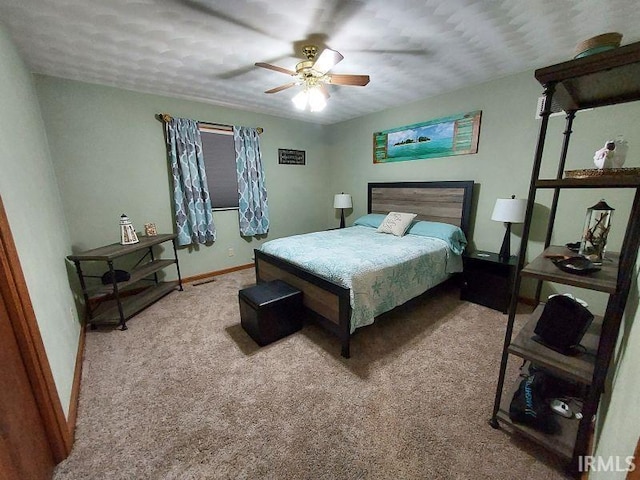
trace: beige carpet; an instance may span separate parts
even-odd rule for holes
[[[54,479],[510,479],[565,479],[560,461],[524,440],[488,426],[500,358],[506,316],[480,306],[460,301],[456,287],[438,288],[379,318],[375,325],[359,330],[352,341],[352,359],[341,359],[339,341],[313,325],[268,347],[260,348],[240,329],[237,290],[254,282],[252,269],[217,277],[214,283],[186,287],[184,292],[174,292],[129,321],[129,331],[88,329],[75,445],[69,458],[57,467]]]

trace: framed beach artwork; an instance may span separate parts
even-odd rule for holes
[[[396,162],[477,153],[480,126],[481,110],[467,113],[449,116],[411,125],[374,133],[373,138],[373,164]]]

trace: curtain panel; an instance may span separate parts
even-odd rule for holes
[[[166,125],[166,136],[173,180],[173,195],[178,245],[201,244],[213,242],[216,236],[211,204],[206,175],[201,138],[197,122],[193,120],[181,118],[172,118]]]
[[[241,127],[234,126],[233,129],[238,179],[239,207],[238,213],[239,217],[240,232],[241,236],[252,236],[266,234],[269,229],[269,214],[264,172],[258,132],[255,128]]]

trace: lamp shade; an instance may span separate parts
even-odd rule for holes
[[[526,199],[521,199],[512,198],[508,199],[497,199],[494,208],[491,218],[491,220],[503,222],[516,223],[523,223],[525,218],[526,206]]]
[[[342,193],[340,194],[336,194],[334,197],[334,208],[342,208],[340,209],[348,208],[352,208],[352,199],[350,194],[346,194]]]

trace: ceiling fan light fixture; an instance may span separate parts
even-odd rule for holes
[[[308,108],[312,112],[320,112],[325,108],[329,94],[327,90],[327,84],[346,86],[366,86],[369,82],[369,75],[337,74],[330,73],[331,69],[345,58],[338,52],[326,47],[316,59],[318,48],[314,45],[305,45],[303,49],[303,54],[308,59],[296,64],[295,71],[262,62],[255,63],[256,66],[286,74],[296,78],[292,82],[267,90],[266,94],[273,94],[298,85],[303,85],[303,90],[294,96],[292,100],[297,109],[304,110]]]
[[[297,109],[302,110],[306,108],[308,100],[308,94],[306,89],[301,91],[292,98],[292,101]]]
[[[319,112],[323,110],[326,106],[326,101],[325,97],[321,91],[318,87],[314,87],[308,90],[308,101],[311,112]]]
[[[297,109],[304,110],[308,107],[311,112],[321,112],[326,106],[326,98],[319,86],[307,86],[292,98],[292,101]]]

